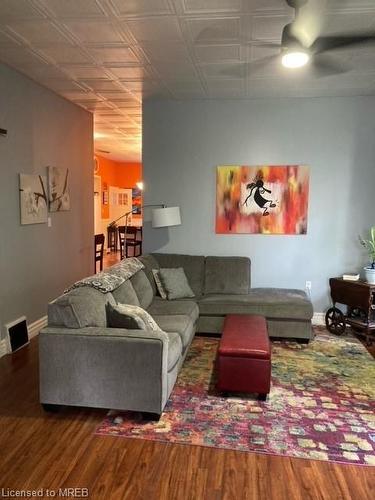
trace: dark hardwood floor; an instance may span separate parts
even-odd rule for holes
[[[256,499],[269,500],[273,499],[298,500],[318,499],[337,500],[350,499],[361,500],[374,498],[374,468],[332,464],[323,462],[253,454],[202,447],[169,444],[117,437],[95,436],[94,431],[107,411],[66,407],[56,414],[45,414],[38,402],[38,338],[32,340],[30,346],[0,359],[0,497],[6,498],[7,490],[44,490],[42,498],[48,498],[46,489],[53,490],[59,497],[59,488],[89,488],[89,499],[143,499],[147,500],[172,499],[181,500]]]
[[[120,251],[114,252],[116,251],[113,251],[109,253],[104,253],[103,258],[103,270],[115,264],[121,260],[120,255]]]

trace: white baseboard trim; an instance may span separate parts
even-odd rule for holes
[[[321,312],[316,312],[313,314],[312,323],[314,325],[324,326],[325,324],[325,313]]]
[[[8,353],[8,344],[6,339],[4,339],[0,341],[0,359],[3,356]]]
[[[29,340],[30,340],[39,334],[40,330],[46,326],[47,326],[47,316],[45,316],[28,325],[28,332]],[[11,351],[9,343],[7,338],[0,341],[0,358],[6,354],[10,353]]]
[[[31,339],[38,335],[41,329],[47,326],[47,316],[43,316],[43,317],[28,325],[28,329],[29,339]]]

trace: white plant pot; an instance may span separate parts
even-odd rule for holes
[[[364,268],[365,272],[365,275],[367,283],[371,284],[375,284],[375,269],[372,268],[367,266],[367,267]]]

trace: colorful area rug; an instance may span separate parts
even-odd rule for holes
[[[143,421],[140,414],[111,411],[97,430],[96,434],[223,448],[235,450],[364,465],[375,465],[375,362],[360,342],[354,338],[333,336],[320,329],[314,340],[307,345],[289,341],[275,341],[272,345],[272,389],[267,403],[258,401],[253,396],[233,394],[225,398],[215,390],[215,373],[214,364],[218,343],[217,339],[196,337],[191,346],[175,387],[159,422]]]

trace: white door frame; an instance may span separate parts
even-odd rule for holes
[[[102,216],[101,214],[102,202],[101,175],[94,175],[94,234],[98,234],[102,233]]]

